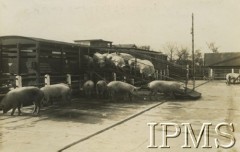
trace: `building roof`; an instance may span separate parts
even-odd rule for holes
[[[134,44],[117,44],[112,46],[115,46],[113,47],[124,48],[136,48],[138,47]]]
[[[6,44],[7,43],[19,43],[23,44],[36,43],[47,43],[53,45],[58,45],[73,47],[79,47],[79,46],[83,48],[90,47],[88,46],[87,46],[75,43],[66,42],[53,40],[38,38],[34,37],[30,37],[14,35],[9,35],[5,36],[0,36],[0,43],[3,42]]]
[[[217,67],[224,66],[229,67],[240,66],[240,52],[224,52],[222,53],[205,53],[204,56],[204,62],[205,66],[212,67]]]
[[[2,40],[7,39],[26,39],[38,42],[53,43],[63,44],[68,45],[77,45],[74,43],[67,42],[52,40],[44,39],[40,38],[30,37],[23,36],[13,35],[10,35],[6,36],[0,36],[0,39],[4,39]]]
[[[108,41],[100,39],[91,39],[87,40],[74,40],[74,42],[103,42],[112,43],[112,41]]]

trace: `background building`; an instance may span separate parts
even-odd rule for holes
[[[205,53],[204,56],[204,65],[209,68],[209,75],[214,77],[214,79],[225,79],[226,74],[231,72],[238,73],[240,72],[240,52],[225,52],[221,53]]]

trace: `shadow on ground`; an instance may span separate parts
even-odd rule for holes
[[[61,104],[61,102],[55,101],[53,105],[44,107],[42,107],[39,115],[32,115],[33,106],[23,107],[21,116],[17,116],[19,112],[16,110],[14,116],[10,116],[10,111],[4,115],[1,112],[0,116],[0,120],[7,120],[5,124],[9,123],[13,123],[19,121],[31,119],[37,117],[38,119],[32,120],[32,123],[35,123],[46,120],[55,121],[84,123],[91,124],[97,124],[107,119],[110,120],[119,120],[119,117],[126,117],[132,114],[133,109],[138,109],[141,107],[143,108],[153,103],[159,102],[166,101],[166,100],[170,102],[175,101],[176,103],[176,99],[160,95],[160,94],[151,101],[148,95],[148,92],[144,92],[139,95],[135,95],[132,101],[128,101],[121,97],[114,101],[108,99],[84,98],[76,98],[71,100],[71,104]],[[177,100],[180,101],[189,101],[187,100]]]

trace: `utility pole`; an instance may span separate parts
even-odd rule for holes
[[[194,15],[192,12],[192,27],[191,31],[192,37],[192,70],[193,84],[193,91],[195,88],[195,57],[194,53],[195,55],[194,50]]]

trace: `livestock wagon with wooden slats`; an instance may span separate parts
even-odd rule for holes
[[[23,86],[33,85],[34,86],[44,86],[44,75],[47,74],[51,75],[51,83],[65,82],[66,78],[66,74],[71,74],[76,76],[71,79],[78,79],[83,78],[83,74],[85,69],[85,65],[83,62],[83,54],[92,54],[97,50],[90,47],[82,46],[78,44],[49,40],[37,38],[18,36],[2,36],[0,39],[0,86],[6,86],[6,83],[10,83],[14,86],[14,76],[18,75],[22,76],[22,82]]]
[[[78,91],[81,83],[87,79],[91,79],[95,81],[104,78],[112,82],[114,73],[118,75],[117,80],[122,80],[128,78],[127,82],[132,82],[132,79],[135,79],[135,83],[144,84],[155,78],[146,79],[140,76],[139,73],[129,73],[128,69],[120,70],[116,68],[111,69],[107,67],[103,69],[94,67],[94,68],[88,67],[84,60],[84,55],[88,55],[92,57],[95,52],[104,53],[112,53],[114,52],[131,54],[133,57],[148,60],[152,62],[155,68],[160,74],[159,78],[162,79],[169,78],[169,64],[167,60],[167,56],[159,52],[152,51],[135,48],[116,48],[111,45],[106,47],[101,47],[85,46],[80,44],[63,42],[30,37],[16,36],[2,36],[0,39],[0,94],[6,92],[8,87],[16,87],[14,82],[17,78],[14,76],[21,76],[21,86],[36,86],[40,87],[45,85],[44,79],[46,74],[50,75],[51,80],[51,84],[64,82],[65,84],[69,78],[66,74],[71,74],[71,85],[72,89]]]

